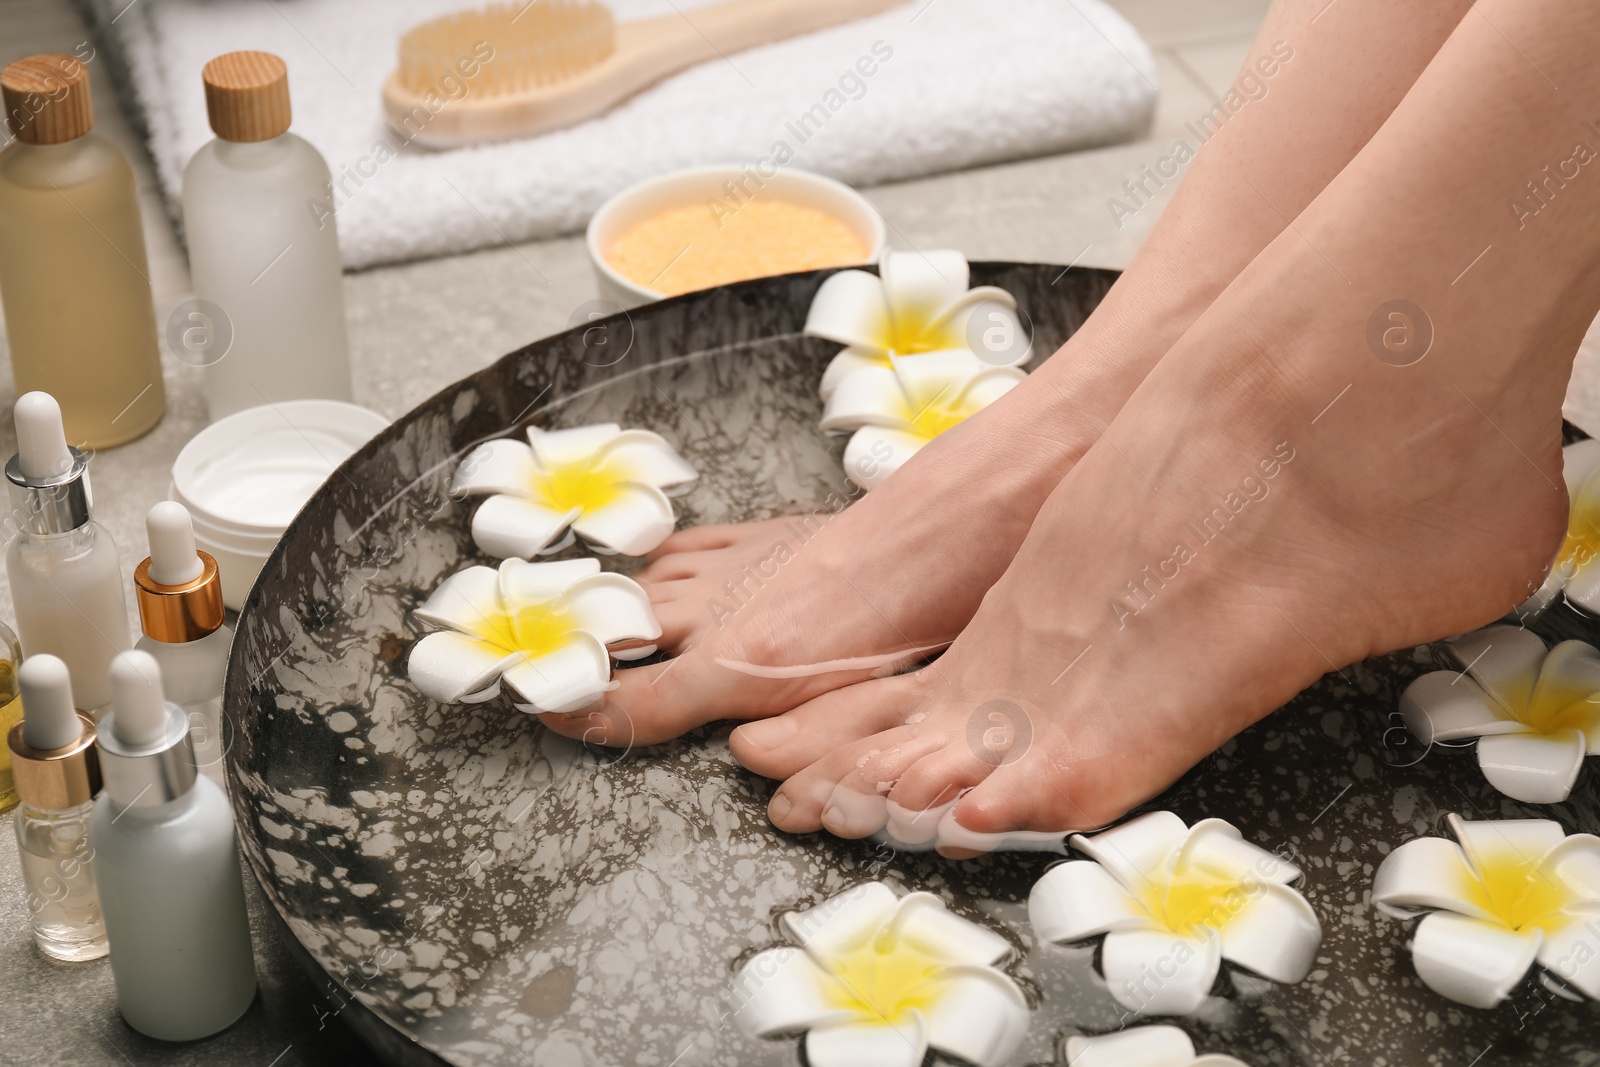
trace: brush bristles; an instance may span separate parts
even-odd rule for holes
[[[445,75],[470,83],[472,93],[494,95],[513,93],[566,80],[605,60],[615,49],[614,20],[609,7],[591,0],[534,0],[524,3],[495,4],[480,10],[457,11],[411,28],[400,40],[398,73],[401,84],[412,93],[438,92]],[[474,76],[467,78],[461,61],[478,66]]]

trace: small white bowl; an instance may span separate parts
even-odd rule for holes
[[[388,420],[375,412],[348,403],[325,400],[295,400],[247,409],[218,420],[192,438],[174,461],[170,496],[190,510],[197,545],[217,559],[225,605],[239,611],[262,566],[296,514],[337,465],[388,425]]]
[[[761,178],[750,166],[716,165],[671,172],[633,185],[607,200],[591,218],[585,235],[601,298],[625,309],[664,298],[664,294],[624,278],[606,260],[604,252],[619,234],[660,211],[714,199],[730,199],[724,183],[744,181],[756,198],[766,196],[821,210],[840,220],[861,239],[870,251],[863,263],[877,262],[888,239],[884,221],[869,201],[847,185],[827,177],[791,168],[780,168],[771,178]]]

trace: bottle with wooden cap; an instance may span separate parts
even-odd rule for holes
[[[198,768],[215,782],[222,783],[221,698],[233,632],[225,625],[221,582],[216,559],[196,547],[191,517],[184,505],[165,500],[151,507],[146,522],[150,554],[135,570],[136,595],[143,632],[135,648],[151,653],[161,666],[167,697],[186,713]]]
[[[199,322],[193,335],[204,348],[189,361],[204,365],[207,404],[212,419],[271,402],[307,398],[352,400],[340,257],[333,214],[325,209],[331,173],[317,149],[289,131],[291,115],[286,65],[270,53],[244,51],[221,55],[204,66],[203,79],[210,124],[217,137],[198,150],[185,171],[182,199],[191,273],[197,297],[215,306],[200,313],[217,321]]]
[[[94,723],[76,711],[67,665],[54,656],[42,654],[29,657],[18,672],[25,718],[10,729],[7,739],[20,805],[13,819],[22,861],[22,876],[35,942],[44,953],[57,959],[75,961],[104,957],[108,949],[88,834],[95,800],[101,784]]]
[[[154,427],[164,414],[165,396],[142,226],[131,168],[118,148],[90,132],[94,120],[87,68],[69,55],[35,55],[14,62],[0,71],[0,93],[14,142],[0,152],[0,291],[17,395],[36,389],[54,395],[62,406],[68,438],[79,446],[101,448],[132,441]]]

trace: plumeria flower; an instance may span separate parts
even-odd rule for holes
[[[958,251],[885,252],[876,275],[860,270],[839,271],[825,280],[812,301],[804,332],[846,345],[826,369],[819,389],[825,402],[848,374],[869,367],[888,368],[894,357],[939,351],[979,349],[986,366],[1015,366],[1027,363],[1032,343],[1017,314],[1015,299],[1003,289],[987,285],[969,289],[969,264]]]
[[[496,697],[503,683],[511,689],[517,709],[529,712],[569,712],[591,705],[610,687],[612,658],[635,659],[652,654],[661,632],[643,588],[625,576],[601,572],[598,560],[588,559],[533,563],[508,558],[497,569],[474,565],[449,577],[415,613],[417,619],[440,628],[414,644],[407,664],[411,681],[426,697],[444,703],[477,703]]]
[[[1600,652],[1585,642],[1570,640],[1549,648],[1532,632],[1512,626],[1495,626],[1460,637],[1447,646],[1465,670],[1432,672],[1415,679],[1403,693],[1399,710],[1410,733],[1425,745],[1477,737],[1478,762],[1490,784],[1507,796],[1528,803],[1556,803],[1566,800],[1588,753],[1600,751]]]
[[[1400,844],[1378,867],[1372,889],[1373,903],[1387,915],[1403,919],[1426,913],[1411,937],[1412,962],[1423,983],[1443,996],[1470,1007],[1491,1008],[1502,1002],[1537,962],[1545,986],[1568,997],[1578,994],[1600,999],[1600,885],[1600,838],[1587,834],[1566,835],[1558,823],[1547,820],[1466,821],[1453,814],[1448,819],[1456,841],[1428,836]]]
[[[1231,1056],[1220,1054],[1196,1055],[1192,1041],[1182,1029],[1167,1025],[1149,1025],[1091,1037],[1074,1035],[1067,1038],[1065,1048],[1068,1067],[1246,1067],[1241,1061]]]
[[[1027,1033],[1030,1010],[1018,985],[994,965],[1013,951],[1004,938],[946,910],[940,898],[923,891],[900,897],[884,883],[867,883],[805,911],[784,914],[781,927],[795,944],[760,952],[740,970],[732,992],[736,1024],[746,1036],[772,1037],[804,1031],[805,1061],[812,1067],[919,1067],[930,1050],[981,1067],[1007,1062]]]
[[[472,518],[472,538],[482,551],[498,558],[529,558],[562,550],[580,536],[589,548],[603,554],[641,555],[657,547],[674,529],[676,516],[666,491],[683,492],[698,475],[660,435],[640,429],[623,430],[616,424],[598,424],[560,430],[527,429],[528,445],[512,439],[491,440],[473,450],[456,471],[452,493],[489,496]]]
[[[1527,618],[1544,610],[1564,591],[1568,600],[1591,613],[1600,615],[1600,549],[1600,440],[1586,439],[1563,448],[1563,473],[1569,500],[1568,530],[1562,545],[1542,585],[1516,612],[1517,617]]]
[[[1070,943],[1105,936],[1100,955],[1103,974],[1113,998],[1129,1010],[1154,1014],[1189,1014],[1198,1009],[1211,990],[1224,960],[1277,983],[1295,983],[1308,975],[1321,939],[1320,923],[1306,900],[1289,886],[1302,872],[1275,854],[1244,841],[1238,830],[1221,819],[1205,819],[1189,829],[1176,814],[1164,811],[1147,814],[1094,836],[1074,835],[1070,843],[1091,860],[1070,861],[1050,869],[1031,890],[1028,915],[1040,941]]]
[[[867,490],[878,485],[930,441],[996,400],[1026,378],[1018,368],[989,366],[967,351],[944,351],[895,358],[891,365],[860,367],[839,381],[827,400],[821,424],[823,431],[854,431],[845,449],[844,464],[849,478]]]

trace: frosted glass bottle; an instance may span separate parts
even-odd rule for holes
[[[7,123],[17,139],[0,153],[0,290],[16,392],[47,391],[59,399],[72,442],[94,448],[118,445],[142,436],[163,418],[165,397],[142,227],[131,168],[119,149],[89,132],[93,120],[87,69],[80,61],[66,55],[41,55],[19,60],[0,73]]]
[[[329,168],[314,147],[288,131],[290,116],[286,68],[278,57],[256,51],[222,55],[206,65],[203,75],[211,124],[218,137],[197,151],[185,170],[182,200],[191,273],[196,296],[217,306],[226,318],[212,329],[231,331],[231,343],[221,358],[205,354],[205,389],[210,416],[214,420],[243,409],[281,400],[315,398],[350,401],[352,396],[339,248],[333,215],[313,208],[328,201]]]
[[[119,1010],[130,1026],[148,1036],[167,1041],[195,1040],[226,1029],[250,1007],[256,988],[253,954],[231,809],[220,786],[196,773],[188,726],[180,708],[164,700],[159,665],[147,653],[130,650],[112,664],[113,705],[100,732],[101,769],[105,785],[90,821],[89,842],[93,850]]]
[[[19,634],[25,654],[51,653],[66,662],[79,707],[92,713],[111,700],[107,671],[114,656],[132,646],[119,557],[111,534],[92,519],[86,455],[65,443],[60,409],[48,394],[32,391],[19,398],[14,407],[19,451],[4,468],[14,517],[20,527],[7,552],[6,561]]]
[[[160,501],[149,510],[146,523],[150,554],[135,570],[136,599],[144,633],[135,647],[152,655],[160,665],[167,699],[179,706],[186,716],[199,771],[218,784],[223,784],[222,757],[226,754],[221,731],[221,700],[233,632],[224,623],[225,612],[217,560],[196,548],[190,513],[175,501]]]

